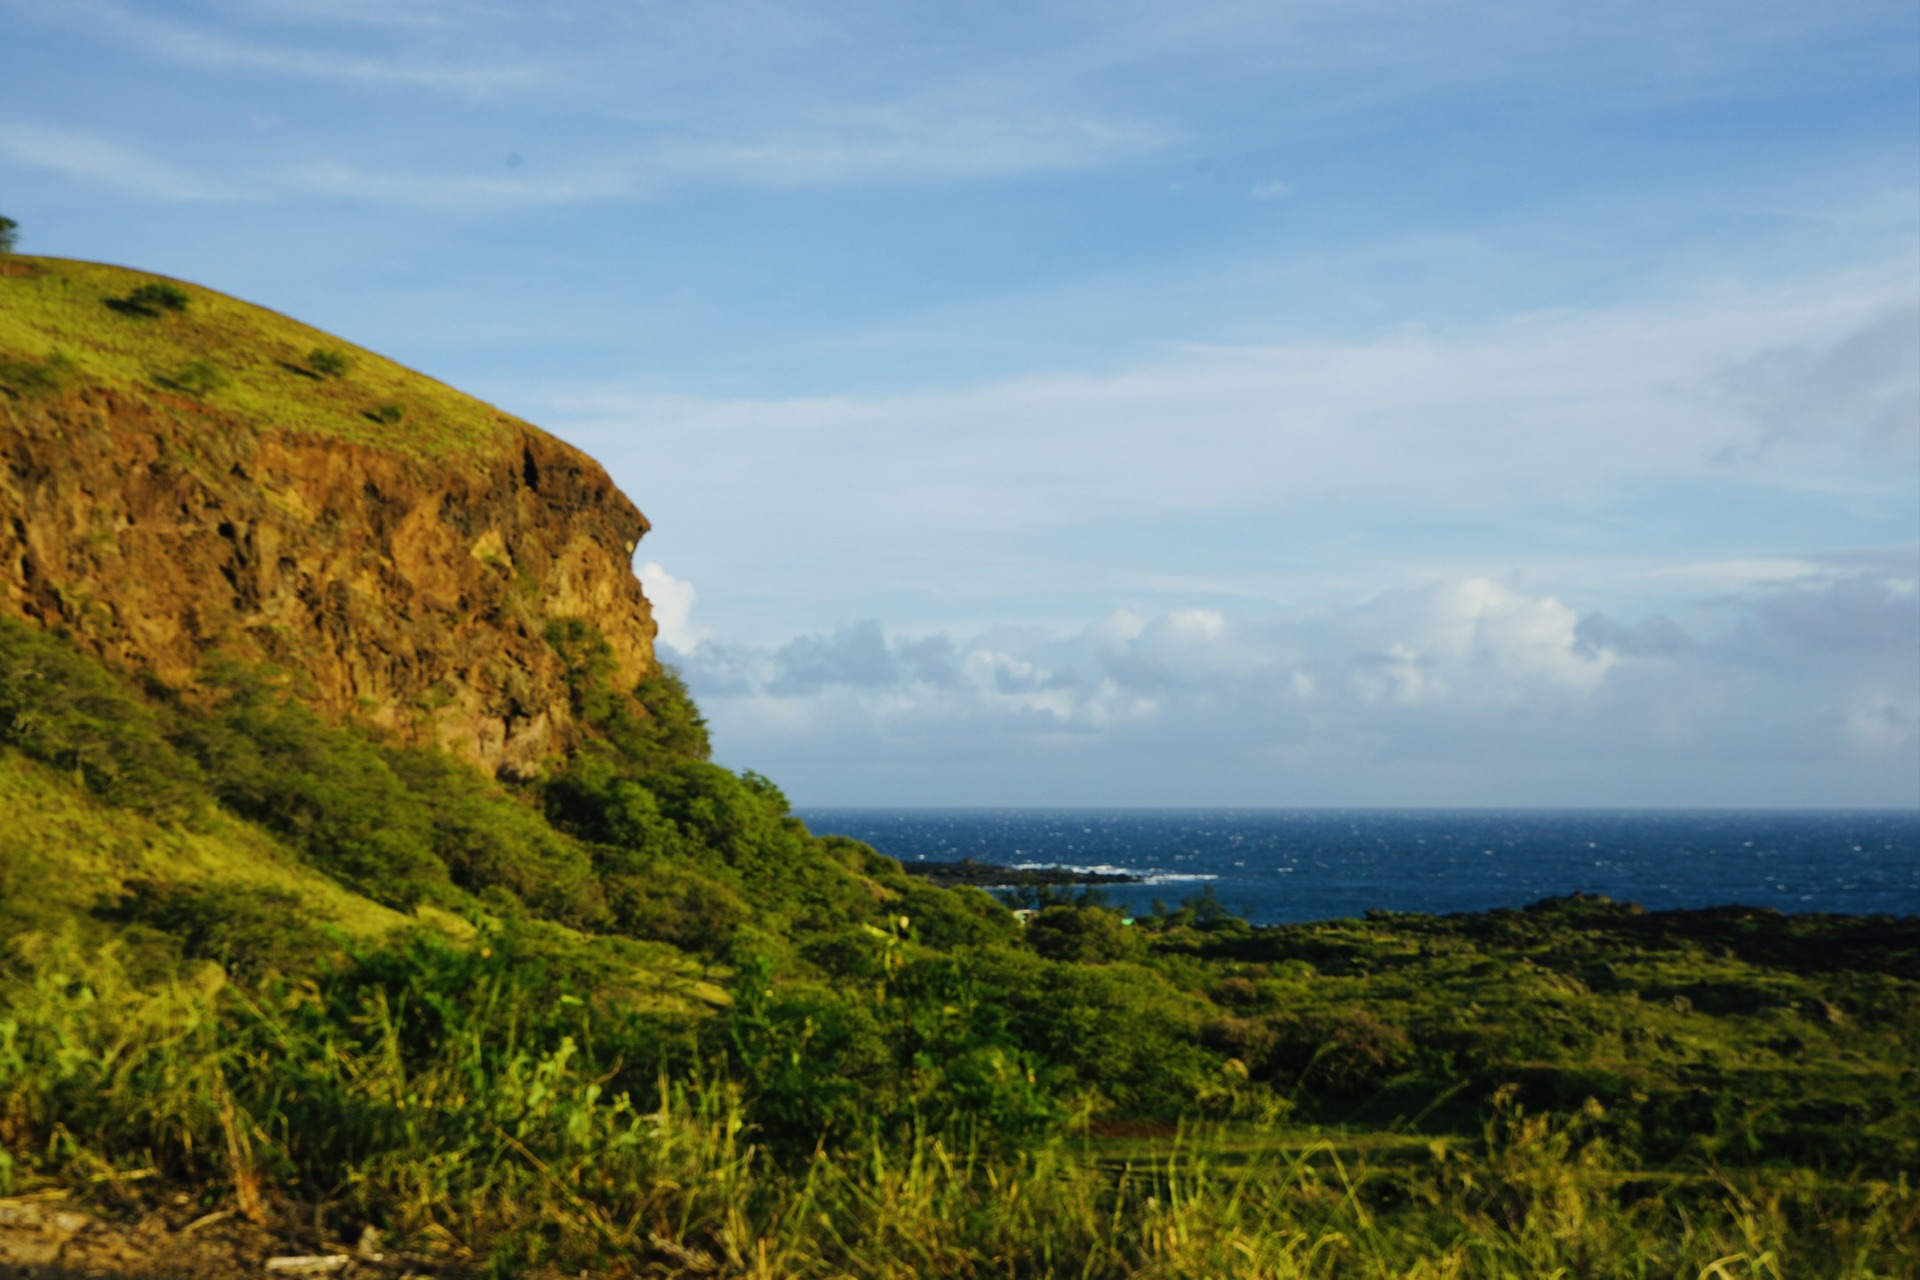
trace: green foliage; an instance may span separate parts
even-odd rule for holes
[[[190,295],[178,286],[165,281],[151,281],[133,288],[114,308],[126,314],[151,318],[160,316],[164,312],[184,312],[191,302]]]
[[[901,912],[909,918],[914,937],[928,946],[942,951],[1012,943],[1019,935],[1019,926],[1010,912],[992,896],[977,888],[940,889],[904,878]]]
[[[1051,959],[1071,962],[1098,963],[1121,959],[1136,950],[1134,939],[1116,911],[1096,906],[1053,905],[1043,909],[1030,921],[1027,932],[1029,942],[1038,953]]]
[[[220,368],[208,359],[194,359],[180,366],[172,372],[157,379],[162,386],[200,399],[230,385],[230,380]]]
[[[168,742],[162,717],[126,683],[57,638],[9,618],[0,618],[0,742],[54,767],[74,773],[91,792],[109,804],[131,808],[165,820],[184,820],[201,807],[203,781],[198,769]]]
[[[610,645],[591,625],[578,617],[550,620],[544,635],[565,664],[572,708],[577,718],[595,731],[612,755],[627,769],[645,769],[672,759],[704,761],[710,757],[707,728],[678,672],[665,665],[630,691],[617,690],[612,683],[616,665]]]
[[[452,884],[445,864],[435,856],[432,810],[391,768],[373,743],[357,733],[333,729],[300,704],[245,673],[228,673],[225,698],[213,715],[184,724],[179,737],[207,773],[223,806],[282,835],[317,866],[383,904],[406,910],[424,901],[444,901]]]
[[[118,923],[142,925],[166,937],[185,960],[212,960],[237,979],[251,983],[270,973],[309,973],[321,970],[338,949],[332,939],[309,922],[302,898],[288,891],[237,885],[172,885],[138,882],[129,885],[119,901],[98,910],[99,916]]]
[[[634,698],[645,710],[651,724],[650,735],[658,750],[667,755],[703,761],[711,757],[707,726],[678,671],[670,665],[661,664],[656,673],[640,682],[633,691]]]
[[[64,386],[72,369],[72,362],[62,352],[56,351],[43,360],[0,358],[0,387],[21,398],[41,399],[57,394]]]
[[[601,928],[609,922],[609,913],[590,853],[556,831],[533,808],[509,796],[464,763],[434,749],[386,748],[381,751],[382,762],[417,801],[429,831],[432,851],[457,886],[476,894],[499,889],[540,917],[580,928]]]
[[[343,377],[349,372],[352,362],[350,355],[341,349],[334,347],[320,346],[312,349],[307,355],[307,366],[316,373],[328,377]]]
[[[398,425],[406,416],[406,408],[398,402],[387,402],[379,405],[369,412],[368,416],[371,420],[386,425]]]
[[[1128,928],[1093,896],[1049,892],[1024,931],[987,895],[917,882],[865,844],[807,833],[773,783],[705,761],[705,732],[677,680],[620,695],[603,642],[582,627],[555,627],[592,741],[545,780],[515,795],[450,758],[321,721],[257,672],[209,676],[206,699],[135,687],[55,635],[0,621],[0,741],[18,768],[91,814],[106,806],[245,830],[383,903],[451,905],[483,927],[465,944],[418,933],[350,943],[310,924],[308,901],[273,885],[174,872],[133,879],[92,911],[33,857],[0,858],[0,1145],[13,1186],[104,1186],[132,1167],[239,1205],[322,1201],[415,1241],[456,1239],[504,1270],[648,1268],[823,1275],[1484,1275],[1901,1274],[1913,1267],[1920,1206],[1899,1175],[1920,1160],[1920,921],[1724,911],[1653,913],[1585,897],[1460,918],[1392,915],[1256,930],[1205,895]],[[1196,1145],[1179,1133],[1211,1116],[1232,1121]],[[700,981],[731,963],[732,999]]]
[[[627,1012],[596,997],[593,976],[511,930],[462,948],[419,937],[356,956],[307,986],[260,985],[249,996],[194,978],[140,985],[118,951],[44,946],[0,990],[0,1135],[27,1187],[48,1176],[112,1185],[133,1169],[237,1207],[331,1196],[339,1217],[375,1223],[408,1252],[472,1251],[501,1271],[639,1268],[717,1273],[731,1256],[767,1275],[978,1277],[987,1258],[999,1274],[1203,1278],[1450,1276],[1471,1280],[1542,1274],[1863,1278],[1907,1274],[1919,1259],[1920,1198],[1904,1180],[1864,1181],[1799,1171],[1649,1170],[1616,1142],[1607,1108],[1591,1103],[1561,1116],[1529,1109],[1514,1088],[1494,1091],[1483,1126],[1456,1139],[1310,1137],[1263,1125],[1201,1126],[1158,1139],[1050,1140],[1060,1115],[1030,1083],[1039,1073],[1003,1040],[995,1004],[954,964],[928,961],[899,972],[881,1003],[776,981],[766,966],[748,966],[728,1016],[699,1025]]]
[[[19,224],[12,218],[0,216],[0,256],[10,255],[15,252],[18,241],[18,230]]]

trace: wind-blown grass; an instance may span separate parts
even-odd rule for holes
[[[124,1190],[148,1170],[178,1184],[222,1187],[241,1211],[259,1216],[292,1202],[329,1202],[383,1225],[410,1248],[490,1258],[496,1268],[821,1277],[1470,1277],[1551,1276],[1894,1277],[1919,1265],[1920,1200],[1904,1179],[1871,1182],[1789,1170],[1647,1169],[1605,1139],[1598,1105],[1571,1117],[1530,1114],[1504,1094],[1479,1142],[1433,1143],[1419,1160],[1374,1162],[1264,1126],[1188,1128],[1131,1160],[1110,1156],[1098,1141],[1070,1135],[1008,1153],[960,1124],[781,1161],[758,1144],[748,1096],[699,1045],[692,1027],[570,997],[508,936],[472,951],[425,941],[368,954],[324,982],[232,988],[211,968],[152,987],[136,982],[119,952],[45,943],[11,984],[0,1021],[0,1129],[15,1190],[48,1175]]]

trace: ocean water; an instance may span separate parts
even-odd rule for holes
[[[1209,885],[1226,905],[1260,925],[1359,915],[1369,908],[1440,913],[1519,907],[1549,896],[1589,891],[1657,910],[1739,904],[1796,912],[1920,914],[1920,811],[1674,811],[1109,809],[946,809],[816,808],[795,811],[815,833],[850,835],[903,862],[975,859],[1016,867],[1067,867],[1126,871],[1148,877],[1143,884],[1101,886],[1116,906],[1145,912],[1156,898],[1171,905]]]

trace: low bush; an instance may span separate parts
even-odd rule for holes
[[[146,316],[157,316],[164,312],[181,312],[187,309],[191,300],[190,295],[183,289],[169,282],[155,281],[143,284],[130,291],[123,301],[124,309]]]
[[[337,348],[327,347],[316,347],[307,355],[307,365],[314,372],[327,377],[342,377],[349,372],[352,362],[348,353]]]
[[[44,360],[0,358],[0,388],[21,399],[42,399],[58,394],[65,384],[72,362],[56,351]]]
[[[198,398],[203,398],[228,386],[230,381],[226,374],[210,361],[205,359],[195,359],[184,364],[172,372],[158,379],[161,386]]]
[[[117,901],[99,908],[95,914],[114,923],[142,925],[168,938],[182,959],[215,961],[232,977],[250,986],[271,973],[308,974],[322,971],[341,947],[308,920],[308,907],[297,894],[281,890],[227,884],[171,885],[136,881],[128,884]]]
[[[134,809],[165,821],[181,821],[193,815],[207,800],[204,775],[168,740],[166,720],[130,685],[59,638],[10,618],[0,618],[0,742],[44,763],[74,773],[90,791],[108,804]]]

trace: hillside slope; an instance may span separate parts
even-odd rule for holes
[[[276,314],[210,291],[116,267],[44,258],[12,258],[0,276],[0,612],[63,630],[114,665],[184,687],[211,662],[268,663],[300,674],[303,698],[332,718],[354,717],[409,742],[438,744],[491,773],[526,777],[579,739],[566,660],[545,633],[554,620],[583,620],[605,639],[621,690],[654,672],[653,621],[629,560],[648,523],[592,459],[522,421],[375,355]]]

